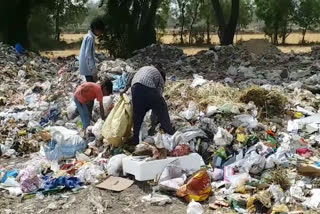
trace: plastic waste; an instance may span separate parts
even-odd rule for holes
[[[214,181],[218,181],[223,179],[224,175],[224,171],[223,169],[215,168],[214,170],[209,172],[210,175],[212,180]]]
[[[47,145],[43,145],[44,149],[47,159],[53,161],[53,160],[58,161],[68,158],[70,158],[75,157],[76,153],[76,152],[80,152],[85,150],[87,146],[87,142],[80,137],[77,132],[77,131],[67,129],[63,127],[59,127],[58,126],[54,127],[49,127],[48,130],[49,130],[52,137],[51,142]]]
[[[144,196],[141,198],[141,202],[144,203],[148,203],[154,205],[163,206],[163,205],[172,203],[172,199],[169,196],[156,193],[153,193],[146,196]]]
[[[113,95],[111,96],[107,96],[103,97],[103,104],[105,116],[106,118],[109,115],[113,107],[114,96]],[[96,120],[100,119],[100,103],[96,100],[95,100],[93,108],[92,116],[94,121],[98,121]]]
[[[283,189],[279,186],[281,185],[278,185],[272,184],[269,188],[268,190],[272,195],[274,199],[276,204],[280,204],[284,201],[285,197],[285,195]]]
[[[75,176],[79,178],[81,182],[85,183],[86,184],[94,184],[98,183],[100,179],[106,178],[106,177],[105,173],[101,167],[90,163],[89,163],[80,167],[77,171],[77,172]]]
[[[119,146],[126,139],[131,135],[131,130],[133,123],[132,107],[129,99],[127,95],[123,95],[115,106],[110,113],[105,122],[102,130],[102,134],[106,141],[114,146]]]
[[[41,187],[42,183],[36,172],[34,168],[28,167],[30,168],[24,169],[19,173],[19,174],[17,178],[19,181],[22,191],[23,192],[25,193],[32,192],[36,191]]]
[[[191,85],[192,88],[194,88],[198,86],[201,86],[208,82],[208,80],[204,79],[203,76],[201,76],[197,74],[193,74],[193,77],[194,79]]]
[[[67,113],[68,119],[72,120],[73,119],[77,117],[78,113],[76,105],[74,101],[73,100],[71,101],[70,102],[67,107]]]
[[[159,183],[160,189],[168,191],[177,191],[185,182],[187,178],[186,172],[179,166],[179,162],[175,161],[166,167],[165,168],[161,174],[160,178],[159,179]]]
[[[312,195],[311,198],[306,199],[302,204],[307,207],[313,209],[319,209],[320,201],[320,196],[319,198],[320,193],[320,189],[312,189],[311,192]]]
[[[243,115],[238,115],[234,117],[239,123],[239,126],[245,127],[251,129],[255,129],[258,125],[259,123],[257,119],[251,115],[241,114]]]
[[[214,141],[216,145],[221,146],[226,146],[231,144],[233,139],[233,136],[226,130],[220,127],[219,126],[217,134],[214,137]]]
[[[184,197],[189,203],[191,200],[198,201],[204,201],[211,195],[212,189],[211,184],[211,180],[209,175],[205,169],[198,171],[190,180],[177,191],[177,195],[180,197]]]
[[[1,183],[5,183],[8,178],[16,178],[18,175],[18,170],[14,169],[15,170],[7,171],[1,180]]]
[[[217,111],[218,113],[218,108],[219,107],[215,106],[208,105],[207,108],[206,112],[206,116],[209,117],[213,116]]]
[[[119,176],[122,170],[122,159],[128,156],[124,154],[118,154],[120,155],[116,155],[109,159],[107,166],[107,171],[108,175],[117,176]]]
[[[127,82],[128,76],[127,72],[123,72],[123,74],[121,75],[112,75],[112,76],[115,80],[113,82],[113,91],[115,92],[119,92],[120,90],[125,89]]]
[[[201,204],[192,200],[188,205],[187,210],[187,214],[203,214],[204,212],[204,210]]]
[[[177,146],[171,151],[173,152],[170,152],[170,156],[177,157],[179,157],[187,155],[191,152],[191,150],[189,146],[190,145],[183,144],[181,144]]]
[[[187,120],[191,120],[196,118],[194,117],[197,117],[199,113],[199,110],[197,104],[195,102],[191,101],[192,102],[189,102],[188,108],[184,111],[181,113],[181,116],[185,118]]]
[[[101,136],[101,132],[103,127],[104,121],[101,119],[99,119],[92,128],[92,132],[96,138],[99,138]]]

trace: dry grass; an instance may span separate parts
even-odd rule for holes
[[[47,51],[40,54],[51,58],[64,57],[72,55],[79,55],[79,50],[61,50],[57,51]],[[297,45],[295,46],[280,46],[278,47],[282,52],[287,53],[293,52],[297,53],[306,52],[311,52],[311,46],[301,46]],[[69,44],[80,41],[85,34],[62,34],[61,37],[62,40]],[[243,35],[239,35],[235,37],[235,42],[240,41],[247,41],[251,39],[265,39],[264,34],[245,34]],[[182,47],[185,54],[189,55],[193,55],[199,52],[199,51],[207,49],[206,47]],[[289,44],[298,44],[301,40],[303,36],[299,33],[293,33],[288,37],[287,42]],[[306,41],[311,42],[320,42],[320,33],[306,33]],[[170,44],[175,43],[173,35],[166,35],[162,37],[162,41],[166,44]],[[212,34],[211,40],[213,44],[219,44],[219,39],[216,34]],[[177,36],[176,39],[180,39]],[[186,38],[186,42],[187,40],[189,38]]]

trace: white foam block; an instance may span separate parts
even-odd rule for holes
[[[136,180],[141,181],[153,180],[159,175],[160,175],[167,165],[175,161],[179,161],[178,166],[185,170],[190,171],[195,171],[200,170],[201,166],[205,165],[203,159],[199,154],[195,153],[188,154],[190,155],[179,157],[169,157],[165,159],[159,160],[154,160],[150,161],[142,160],[138,158],[130,156],[125,158],[122,160],[123,168],[123,172],[125,175],[128,174],[134,175]]]

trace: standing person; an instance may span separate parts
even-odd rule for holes
[[[112,92],[113,85],[110,79],[105,79],[101,85],[96,83],[88,82],[84,83],[77,87],[76,91],[74,95],[74,100],[77,107],[77,111],[79,112],[85,134],[87,128],[90,124],[92,109],[88,104],[92,102],[96,99],[100,104],[100,115],[102,120],[105,120],[105,116],[103,104],[103,98],[104,96],[108,96],[113,93]]]
[[[100,36],[103,32],[105,26],[101,18],[96,18],[91,22],[90,26],[90,30],[89,30],[87,35],[83,39],[80,51],[79,60],[80,71],[80,75],[85,76],[86,81],[89,82],[96,82],[97,80],[97,70],[95,60],[95,40],[96,36]]]
[[[139,135],[142,123],[146,114],[150,110],[152,110],[152,116],[153,122],[156,118],[161,125],[161,129],[165,132],[169,134],[174,134],[174,130],[171,124],[169,115],[167,105],[162,95],[166,78],[165,73],[161,68],[160,71],[156,68],[152,66],[145,66],[140,69],[128,83],[127,88],[121,93],[125,93],[131,85],[131,89],[133,109],[134,131],[134,140],[135,144],[140,144]]]

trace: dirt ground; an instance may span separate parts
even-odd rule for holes
[[[152,187],[146,182],[135,182],[131,187],[119,193],[106,190],[102,190],[95,187],[94,185],[88,186],[76,192],[68,191],[53,194],[42,198],[38,196],[28,199],[24,199],[21,197],[10,197],[6,191],[0,190],[0,214],[16,214],[20,213],[29,214],[34,213],[41,214],[45,213],[66,214],[93,214],[97,213],[120,214],[165,214],[169,213],[174,214],[185,214],[187,209],[187,203],[182,199],[172,197],[172,203],[162,206],[146,204],[141,202],[141,197],[152,193]],[[18,168],[30,158],[17,158],[15,159],[0,159],[1,166],[11,169]],[[218,211],[210,210],[208,206],[209,202],[205,202],[203,205],[206,214],[223,213],[233,213],[235,212]]]

